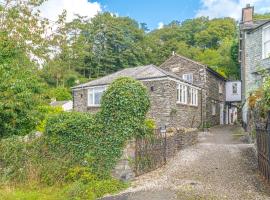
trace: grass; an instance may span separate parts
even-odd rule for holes
[[[0,200],[59,200],[66,199],[63,195],[64,187],[59,187],[61,186],[55,187],[44,187],[22,186],[2,186],[0,189]]]
[[[48,187],[49,186],[27,185],[18,185],[14,186],[8,185],[4,185],[0,186],[0,200],[94,200],[107,194],[114,194],[128,187],[128,184],[120,182],[101,181],[91,185],[84,184],[80,182],[75,182],[67,184],[60,186],[61,185],[56,185]]]

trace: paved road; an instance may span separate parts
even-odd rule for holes
[[[194,200],[208,199],[219,200],[228,199],[237,200],[270,199],[270,188],[267,188],[260,179],[257,172],[257,164],[253,145],[240,142],[240,140],[234,136],[242,130],[238,127],[227,126],[222,128],[214,128],[208,133],[199,133],[199,143],[178,153],[175,157],[170,160],[166,166],[155,171],[139,177],[132,183],[132,187],[117,196],[104,198],[104,200]]]

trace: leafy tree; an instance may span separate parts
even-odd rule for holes
[[[255,13],[254,16],[254,20],[259,20],[270,19],[270,13],[266,13],[262,14]]]
[[[28,134],[36,127],[39,122],[41,117],[38,111],[38,107],[43,103],[42,92],[43,87],[41,83],[39,78],[34,74],[34,70],[31,70],[27,67],[20,66],[16,64],[11,65],[9,64],[2,64],[0,67],[0,131],[0,137],[7,137],[13,135],[23,135]]]
[[[88,69],[88,73],[90,77],[96,77],[108,74],[123,68],[132,67],[148,63],[145,58],[144,50],[140,45],[143,40],[144,36],[144,32],[139,26],[137,22],[127,17],[117,17],[108,13],[104,13],[98,15],[92,19],[86,32],[89,41],[88,48],[91,53],[86,58],[85,62]]]
[[[47,19],[40,18],[40,14],[37,8],[42,4],[44,0],[2,0],[0,6],[0,32],[9,33],[5,36],[17,45],[26,52],[27,55],[38,62],[41,59],[46,60],[49,46],[48,40],[46,32],[46,28],[48,28],[49,23]]]

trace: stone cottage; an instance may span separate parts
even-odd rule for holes
[[[229,104],[226,103],[226,78],[217,72],[207,66],[200,63],[179,55],[174,54],[159,67],[167,71],[175,74],[179,77],[185,80],[202,88],[202,114],[202,120],[205,124],[209,124],[210,126],[222,124],[228,124],[229,118]]]
[[[244,104],[243,109],[242,115],[243,121],[245,127],[247,126],[249,119],[247,100],[249,96],[250,92],[254,91],[255,89],[259,88],[262,83],[263,78],[259,71],[263,69],[269,72],[270,68],[270,19],[256,20],[254,18],[254,7],[252,7],[248,4],[245,8],[242,9],[242,18],[239,29],[240,29],[239,54],[239,61],[241,65],[242,94],[242,103]]]
[[[201,125],[202,121],[202,97],[201,88],[187,80],[183,80],[181,76],[153,65],[137,67],[124,69],[115,73],[106,76],[75,87],[73,89],[74,110],[82,112],[96,112],[99,110],[102,94],[110,84],[116,79],[120,77],[130,77],[140,81],[148,88],[151,103],[151,107],[147,117],[153,118],[155,120],[158,127],[197,127]]]

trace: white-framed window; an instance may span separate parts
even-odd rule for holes
[[[101,98],[103,94],[106,89],[105,85],[100,87],[96,87],[90,88],[88,90],[88,106],[91,107],[96,107],[100,106]]]
[[[232,86],[232,93],[233,95],[237,95],[238,93],[238,84],[237,83],[233,83]]]
[[[188,82],[193,83],[193,74],[191,73],[187,74],[183,74],[183,79],[187,81]]]
[[[262,58],[264,59],[270,57],[270,26],[266,26],[268,27],[263,28],[262,33]]]
[[[198,106],[198,90],[194,88],[190,88],[190,104],[194,106]]]
[[[212,103],[212,115],[216,115],[216,104],[213,100]]]
[[[187,104],[187,86],[182,84],[178,84],[177,89],[177,102],[180,103]]]
[[[219,82],[219,93],[222,94],[223,92],[223,86],[221,82]]]

